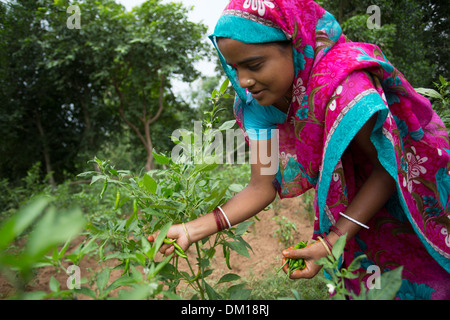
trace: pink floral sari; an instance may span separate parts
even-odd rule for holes
[[[369,230],[363,229],[346,246],[344,265],[363,253],[367,255],[361,271],[362,281],[368,266],[377,265],[382,272],[404,266],[402,287],[397,295],[399,299],[450,299],[450,151],[448,135],[442,122],[432,109],[429,101],[415,92],[403,75],[389,62],[378,47],[371,44],[351,42],[346,38],[334,17],[313,1],[307,0],[232,0],[222,15],[242,18],[264,26],[281,30],[294,45],[294,62],[296,71],[292,103],[285,123],[278,125],[279,134],[280,168],[274,183],[281,198],[295,197],[312,188],[316,190],[315,213],[315,235],[327,232],[339,218],[339,212],[344,212],[371,171],[371,166],[362,155],[352,154],[346,148],[367,120],[376,114],[377,122],[370,138],[377,150],[380,162],[396,181],[397,191],[383,208],[368,222]],[[246,101],[245,91],[238,85],[235,73],[224,64],[224,68],[237,92],[235,107],[236,118],[244,133],[242,109]],[[249,43],[257,36],[248,32]]]

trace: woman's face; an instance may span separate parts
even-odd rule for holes
[[[219,49],[225,58],[226,62],[236,70],[238,75],[240,86],[252,93],[253,98],[257,100],[260,105],[266,106],[276,104],[286,105],[286,101],[285,96],[290,98],[294,79],[294,69],[292,47],[291,45],[282,45],[274,43],[264,44],[247,44],[231,39],[225,38],[221,38],[218,42]]]

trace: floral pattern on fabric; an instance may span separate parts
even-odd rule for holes
[[[362,230],[346,245],[346,255],[353,258],[363,253],[368,256],[366,262],[380,266],[382,272],[404,265],[403,284],[398,298],[450,298],[450,212],[450,147],[446,129],[426,98],[416,93],[404,76],[389,62],[377,46],[365,43],[353,43],[346,38],[335,18],[312,0],[263,1],[231,0],[226,9],[228,13],[244,12],[253,21],[281,28],[293,44],[295,73],[292,103],[285,123],[278,125],[279,137],[280,167],[274,183],[281,198],[295,197],[312,188],[316,190],[315,212],[315,234],[329,231],[329,227],[339,219],[339,212],[344,212],[371,171],[371,166],[366,159],[349,153],[346,147],[359,130],[372,115],[377,115],[377,124],[371,139],[377,149],[380,161],[397,182],[397,191],[382,210],[369,221],[370,230]],[[245,104],[245,96],[237,96],[235,104],[236,119],[246,136],[241,105]]]

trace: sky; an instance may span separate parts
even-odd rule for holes
[[[209,27],[209,32],[212,33],[213,29],[223,10],[226,6],[230,0],[162,0],[162,3],[178,2],[179,4],[180,2],[186,7],[193,7],[193,9],[189,15],[190,19],[194,22],[202,22]],[[146,0],[115,0],[119,3],[123,4],[127,10],[131,10],[135,6],[142,4]]]
[[[201,22],[207,26],[208,26],[208,35],[213,32],[215,24],[220,17],[229,0],[162,0],[162,3],[167,3],[174,2],[181,3],[186,7],[193,7],[188,16],[191,21],[196,22]],[[207,61],[201,61],[196,64],[196,68],[204,75],[210,76],[215,74],[214,73],[215,64]],[[189,85],[185,84],[180,81],[174,80],[172,83],[174,87],[174,92],[184,95],[189,89]],[[135,6],[142,4],[146,0],[115,0],[125,6],[126,10],[129,11]]]

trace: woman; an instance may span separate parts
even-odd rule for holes
[[[306,268],[290,274],[293,279],[314,277],[321,268],[313,262],[327,254],[341,234],[348,234],[343,265],[361,254],[367,254],[362,266],[377,265],[382,272],[403,266],[403,282],[397,297],[417,299],[450,299],[450,223],[449,206],[450,184],[450,153],[447,133],[442,122],[432,109],[429,101],[416,93],[401,73],[389,63],[378,47],[370,44],[350,42],[343,34],[335,18],[312,0],[269,1],[265,0],[231,0],[219,21],[211,38],[217,50],[223,66],[237,94],[234,112],[252,151],[251,180],[246,188],[218,209],[186,224],[172,226],[167,236],[175,239],[185,250],[193,242],[252,217],[273,201],[277,192],[281,198],[298,196],[313,187],[316,192],[314,238],[322,239],[304,249],[297,250],[290,248],[282,252],[285,258],[305,258]],[[169,254],[173,247],[164,244],[160,251]],[[271,161],[265,161],[264,154],[256,150],[267,150]],[[277,170],[270,170],[274,161],[278,161]]]

